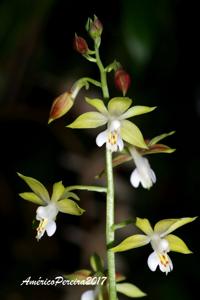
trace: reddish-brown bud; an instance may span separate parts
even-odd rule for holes
[[[57,119],[61,117],[67,113],[73,105],[74,102],[72,97],[71,93],[67,92],[65,92],[55,99],[52,105],[49,117],[48,124]]]
[[[86,29],[89,33],[91,37],[95,40],[101,36],[103,30],[103,26],[100,20],[95,16],[94,15],[94,20],[93,20],[89,18],[86,25]]]
[[[131,82],[130,75],[123,69],[122,68],[118,69],[115,73],[115,75],[114,79],[116,88],[123,93],[123,96],[125,96],[127,92]]]
[[[82,54],[86,54],[88,51],[89,50],[88,47],[87,43],[84,38],[81,37],[76,35],[76,33],[74,39],[73,44],[74,48],[78,53]]]

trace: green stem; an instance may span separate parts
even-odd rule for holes
[[[115,254],[109,249],[113,246],[115,233],[112,227],[114,224],[114,186],[113,177],[112,156],[112,152],[106,148],[106,162],[107,184],[107,191],[106,214],[106,236],[107,254],[108,276],[108,278],[109,300],[117,300],[116,286],[115,263]],[[107,74],[105,69],[101,61],[99,53],[99,47],[100,43],[96,42],[95,45],[96,60],[100,73],[101,81],[101,85],[104,99],[107,100],[109,99],[109,94],[107,82]]]
[[[112,153],[110,150],[106,149],[106,160],[107,182],[107,197],[106,218],[106,235],[107,253],[108,271],[109,293],[109,300],[116,300],[117,298],[116,290],[115,261],[115,254],[109,249],[113,246],[115,234],[113,229],[112,228],[114,224],[114,187],[113,178],[112,157]]]
[[[109,98],[109,94],[107,82],[107,74],[105,69],[101,61],[99,53],[99,48],[97,44],[95,44],[96,61],[100,71],[101,83],[102,90],[103,94],[103,96],[107,101]]]
[[[107,188],[103,187],[95,186],[88,186],[76,185],[72,185],[74,186],[69,186],[65,188],[65,191],[68,192],[74,190],[85,190],[89,191],[98,192],[107,193]]]

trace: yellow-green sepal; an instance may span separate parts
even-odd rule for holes
[[[62,181],[58,182],[53,185],[53,190],[52,194],[51,201],[55,202],[59,200],[59,198],[60,200],[65,191],[65,188],[63,184],[62,185]]]
[[[194,218],[188,217],[184,218],[176,219],[165,219],[160,221],[156,223],[154,227],[154,231],[155,233],[159,233],[162,237],[167,235],[175,230],[180,227],[195,220],[198,217],[192,217]]]
[[[59,201],[57,201],[56,205],[59,211],[67,214],[75,215],[79,216],[83,214],[85,211],[85,210],[79,207],[77,203],[72,200],[68,199],[63,199]]]
[[[168,241],[169,245],[170,251],[178,252],[184,254],[191,254],[192,252],[187,246],[184,241],[175,235],[171,234],[170,234],[165,237],[165,239]]]
[[[156,107],[140,106],[134,106],[130,108],[123,114],[122,113],[121,119],[126,119],[139,115],[145,114],[150,112],[156,109]]]
[[[103,101],[100,99],[94,98],[96,99],[91,99],[87,97],[85,99],[88,104],[94,107],[101,113],[105,115],[109,114],[108,113],[108,111]]]
[[[153,230],[151,225],[148,219],[144,218],[143,219],[138,217],[136,219],[135,225],[142,231],[147,235],[151,235],[153,234]]]
[[[67,126],[67,127],[72,128],[82,129],[85,128],[95,128],[103,125],[107,123],[107,118],[102,114],[98,112],[88,112],[79,116],[75,121],[68,125]]]
[[[115,116],[120,116],[131,106],[132,102],[132,100],[130,98],[126,97],[115,97],[110,100],[108,104],[108,111],[110,115]]]
[[[156,144],[161,140],[165,138],[174,134],[176,132],[174,131],[170,131],[172,132],[162,134],[155,137],[148,142],[148,146],[151,146]]]
[[[44,185],[37,180],[31,177],[28,177],[23,175],[19,173],[17,173],[20,178],[26,182],[26,183],[34,193],[46,203],[50,201],[49,194]]]
[[[122,120],[121,123],[121,135],[123,140],[130,144],[141,148],[148,149],[148,148],[145,142],[142,134],[140,130],[136,125],[131,122],[127,120]]]
[[[150,242],[150,238],[148,236],[140,234],[136,234],[129,237],[124,240],[118,245],[110,249],[114,252],[121,252],[126,251],[131,249],[140,247],[145,245],[149,243]]]
[[[117,292],[121,293],[131,298],[137,298],[147,296],[145,295],[147,294],[142,291],[136,286],[130,283],[124,282],[126,283],[118,283],[116,284],[116,288]]]
[[[38,196],[34,193],[32,192],[23,192],[25,193],[20,193],[19,196],[25,200],[26,200],[39,205],[43,205],[47,202],[45,202]]]

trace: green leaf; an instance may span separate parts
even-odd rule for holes
[[[175,235],[171,234],[170,234],[164,238],[168,241],[169,245],[170,251],[173,251],[185,254],[190,254],[192,253],[187,246],[184,241]]]
[[[62,181],[59,182],[55,183],[53,186],[53,190],[52,194],[51,201],[55,202],[59,200],[59,198],[60,200],[65,190],[65,188],[62,183]]]
[[[125,141],[132,145],[142,148],[146,149],[148,148],[144,140],[143,136],[141,132],[137,126],[131,122],[127,120],[123,120],[122,122],[121,120],[121,135],[124,141]]]
[[[117,292],[121,293],[131,298],[134,298],[143,297],[147,295],[143,292],[136,286],[130,283],[120,283],[116,284],[116,286]]]
[[[178,228],[182,226],[195,220],[198,217],[192,217],[194,218],[188,217],[184,218],[176,219],[165,219],[160,221],[156,223],[154,228],[154,232],[159,233],[161,236],[162,237],[167,235]]]
[[[129,250],[135,248],[143,246],[149,243],[150,242],[150,238],[148,236],[140,234],[136,234],[129,237],[124,240],[118,245],[110,249],[114,252],[120,252]]]
[[[107,123],[107,119],[105,116],[98,112],[88,112],[81,115],[73,122],[66,127],[73,128],[80,128],[78,129],[87,128],[95,128],[103,125]]]
[[[127,119],[132,117],[135,116],[143,114],[148,113],[154,110],[156,107],[140,106],[134,106],[129,109],[122,115],[120,119]]]
[[[45,187],[44,187],[42,183],[41,183],[37,180],[31,177],[28,177],[23,175],[19,173],[17,173],[20,178],[24,180],[34,193],[46,203],[50,201],[49,194]]]
[[[132,103],[132,100],[130,98],[126,97],[115,97],[110,100],[108,104],[108,111],[110,115],[115,116],[120,116],[129,108]]]
[[[103,260],[99,255],[95,253],[95,254],[91,256],[90,260],[90,264],[94,272],[102,272],[103,274],[104,268],[104,264]]]
[[[144,218],[144,219],[138,217],[137,216],[135,225],[142,231],[147,235],[149,235],[153,234],[153,230],[150,223],[148,219]]]
[[[85,210],[84,210],[77,205],[73,200],[67,199],[63,199],[59,201],[56,204],[57,207],[59,211],[65,213],[73,215],[75,215],[79,216],[83,214]]]
[[[66,279],[71,280],[83,280],[87,279],[88,276],[90,276],[92,272],[90,270],[84,269],[82,269],[80,270],[76,271],[73,273],[62,276]]]
[[[174,134],[175,132],[176,131],[171,131],[171,132],[159,135],[150,140],[150,143],[149,141],[148,146],[154,145],[158,143],[158,142],[166,137]]]
[[[105,115],[108,115],[108,111],[104,103],[101,99],[91,99],[87,97],[85,99],[87,103],[94,107],[101,113]]]
[[[19,196],[25,200],[32,202],[39,205],[43,205],[46,203],[43,200],[34,193],[30,192],[23,192],[25,193],[20,193]]]

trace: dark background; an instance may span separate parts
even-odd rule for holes
[[[158,106],[157,110],[151,114],[135,118],[135,122],[141,129],[145,137],[151,137],[176,129],[176,134],[166,139],[166,143],[177,150],[173,155],[161,154],[150,157],[150,163],[157,176],[157,182],[149,192],[140,188],[134,190],[129,183],[129,177],[133,167],[132,161],[115,170],[116,190],[116,222],[137,216],[146,217],[154,223],[163,218],[191,216],[198,215],[200,158],[199,149],[200,86],[199,75],[199,16],[198,3],[194,1],[151,0],[85,1],[80,2],[59,0],[3,0],[0,5],[0,133],[1,137],[0,156],[0,171],[1,279],[0,298],[8,300],[41,299],[79,299],[83,289],[76,286],[63,288],[20,286],[21,282],[29,276],[33,279],[44,278],[51,278],[82,268],[87,268],[90,255],[95,251],[105,257],[104,227],[105,217],[105,200],[102,196],[85,192],[79,193],[82,207],[88,210],[81,218],[60,214],[57,220],[58,227],[55,235],[51,238],[44,237],[38,244],[35,238],[35,231],[31,225],[35,215],[36,205],[20,200],[18,193],[29,189],[16,175],[17,171],[36,178],[44,183],[50,191],[53,183],[60,180],[66,185],[79,183],[86,184],[103,184],[105,179],[97,181],[93,178],[102,169],[104,162],[104,149],[96,149],[95,138],[98,130],[73,131],[64,127],[75,117],[87,109],[83,100],[84,95],[101,97],[93,88],[80,94],[75,106],[67,116],[49,126],[47,124],[49,112],[53,99],[70,88],[74,81],[83,76],[99,77],[95,65],[86,61],[73,50],[72,41],[75,32],[87,38],[91,48],[90,40],[84,28],[87,18],[96,14],[104,25],[101,50],[102,59],[105,65],[117,58],[131,75],[132,84],[127,96],[132,97],[135,104]],[[166,276],[159,271],[152,273],[145,264],[152,249],[148,246],[117,255],[117,269],[127,275],[127,280],[135,284],[148,293],[148,300],[164,299],[191,300],[198,294],[198,221],[176,231],[194,252],[193,256],[170,253],[175,270]],[[135,230],[131,225],[124,230],[118,230],[116,240],[120,241]],[[110,96],[120,95],[113,87],[113,74],[109,74]]]

